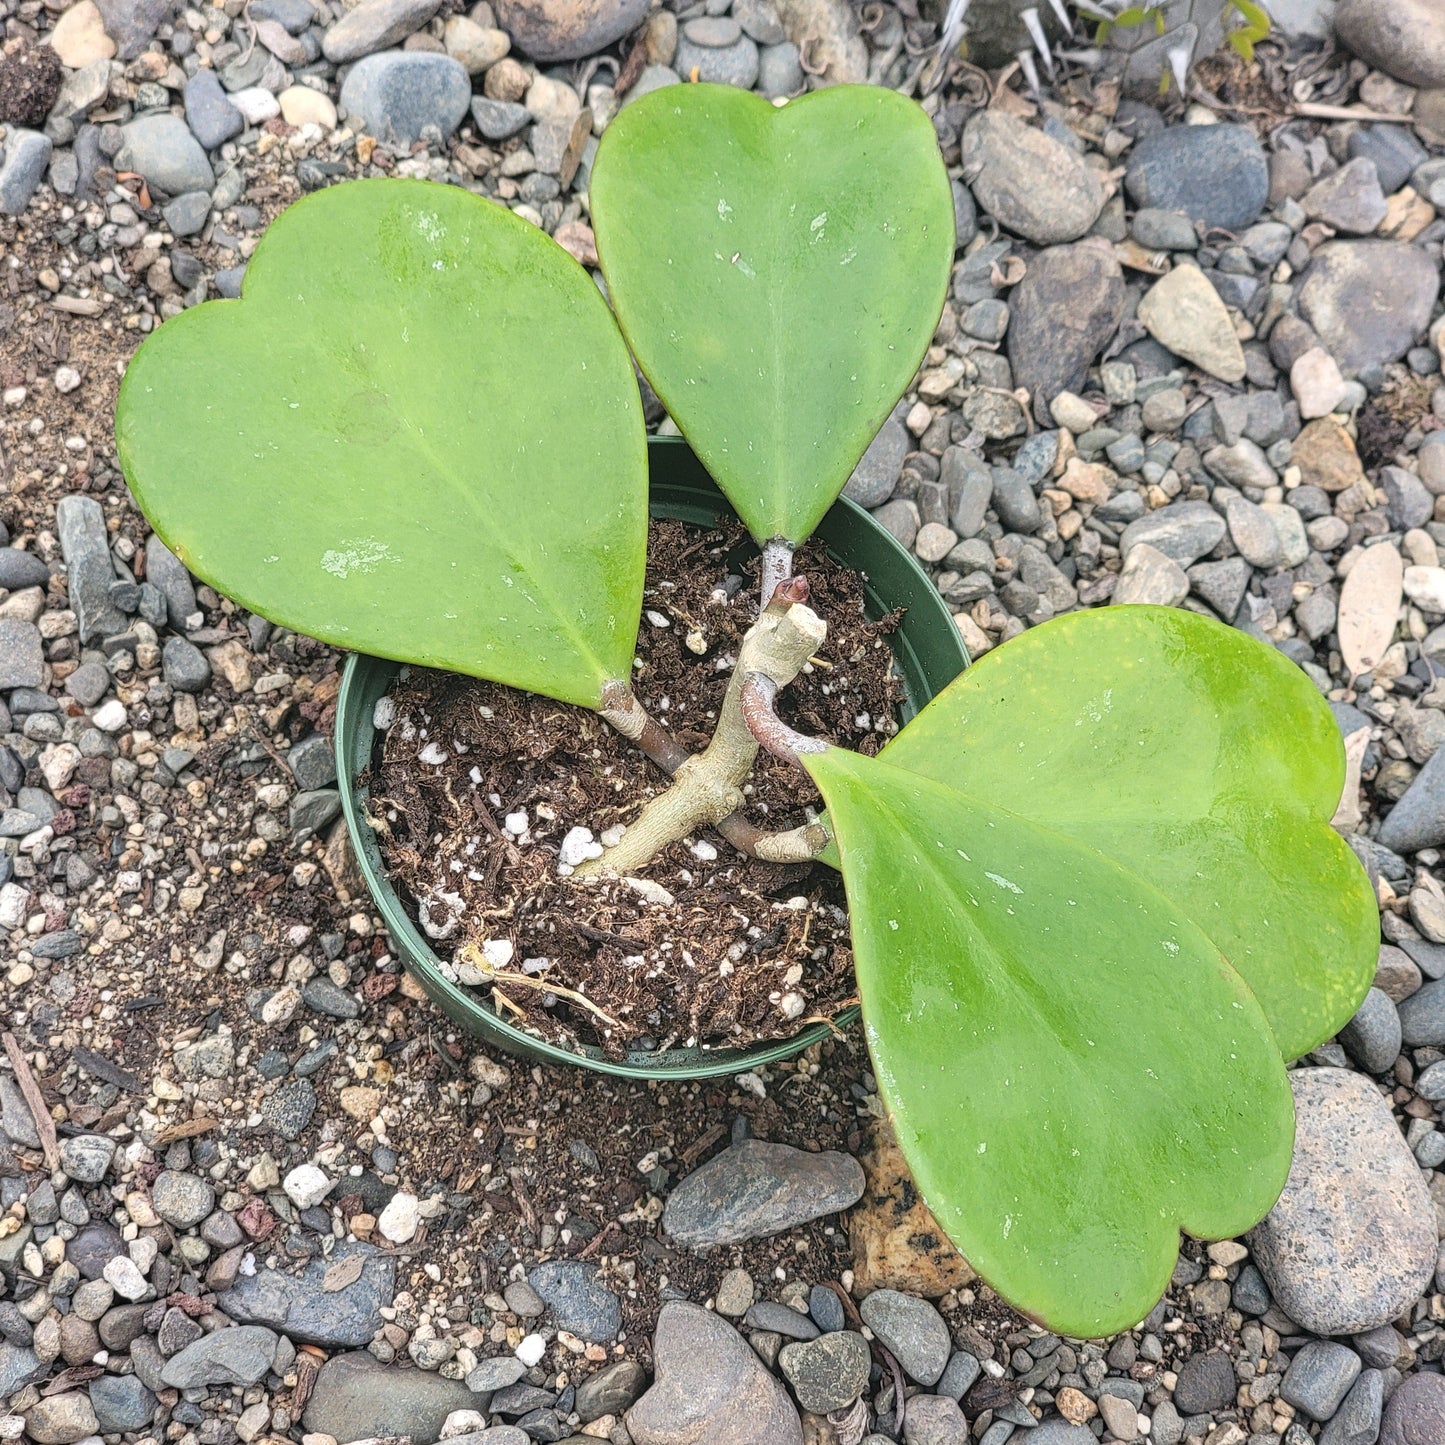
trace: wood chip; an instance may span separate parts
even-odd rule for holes
[[[193,1137],[206,1133],[215,1128],[217,1121],[211,1118],[201,1117],[178,1123],[164,1129],[148,1142],[151,1149],[162,1147],[176,1141]]]
[[[323,1292],[338,1292],[347,1288],[359,1280],[363,1272],[365,1260],[362,1254],[354,1254],[330,1264],[325,1272],[322,1283]]]
[[[1393,640],[1403,596],[1403,562],[1394,545],[1383,543],[1365,550],[1352,567],[1342,586],[1339,605],[1338,631],[1341,653],[1350,677],[1373,671],[1380,663]]]
[[[0,1036],[0,1040],[16,1074],[17,1083],[32,1115],[48,1168],[53,1171],[60,1168],[60,1158],[54,1124],[34,1075],[14,1035],[8,1031]]]

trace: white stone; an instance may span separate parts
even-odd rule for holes
[[[594,835],[590,829],[578,826],[569,830],[561,843],[559,853],[559,862],[566,866],[575,867],[584,861],[601,856],[603,849],[594,839]]]
[[[388,1203],[378,1218],[378,1229],[383,1237],[393,1243],[406,1243],[414,1237],[420,1222],[419,1200],[414,1195],[399,1191]]]
[[[338,119],[335,105],[327,96],[309,86],[294,85],[281,92],[277,98],[281,115],[288,125],[298,127],[308,124],[314,124],[326,131],[335,130]]]
[[[1309,420],[1330,414],[1338,407],[1345,394],[1345,382],[1337,363],[1324,348],[1316,346],[1300,355],[1292,365],[1290,373],[1291,388],[1303,419]]]
[[[303,1164],[290,1171],[285,1178],[282,1186],[288,1198],[300,1209],[307,1209],[321,1203],[333,1186],[333,1182],[322,1169],[312,1164]]]
[[[128,1255],[120,1255],[108,1261],[103,1270],[103,1278],[118,1294],[128,1301],[134,1302],[140,1300],[151,1288],[136,1263]]]
[[[113,734],[122,731],[127,725],[128,720],[125,706],[117,699],[110,699],[99,707],[91,716],[92,725],[103,732]]]
[[[65,394],[75,391],[81,384],[81,378],[79,374],[74,368],[67,366],[60,366],[54,374],[54,384],[58,392]]]
[[[1416,605],[1429,612],[1445,614],[1445,567],[1435,566],[1411,566],[1405,568],[1403,582],[1405,594]]]
[[[66,787],[73,777],[82,759],[79,748],[71,743],[61,743],[45,749],[41,754],[39,762],[40,769],[52,793]]]
[[[25,917],[25,908],[29,893],[28,889],[21,885],[13,882],[0,885],[0,929],[7,930],[17,929],[23,924]]]
[[[259,125],[281,114],[281,109],[276,96],[262,87],[256,86],[239,90],[229,95],[230,102],[251,125]]]
[[[546,1352],[546,1341],[541,1335],[533,1333],[524,1337],[516,1347],[515,1356],[529,1369],[540,1363]]]
[[[116,54],[116,45],[106,32],[101,14],[93,0],[80,0],[62,14],[50,36],[50,42],[62,64],[72,69],[81,69],[99,60],[108,60]]]

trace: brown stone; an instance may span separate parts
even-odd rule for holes
[[[1340,492],[1365,480],[1365,474],[1353,440],[1343,425],[1334,416],[1326,416],[1313,421],[1305,426],[1293,443],[1292,462],[1301,469],[1301,478],[1304,483],[1317,486],[1328,492]]]
[[[881,1289],[895,1289],[935,1299],[972,1282],[977,1274],[947,1238],[918,1193],[890,1126],[878,1123],[863,1159],[866,1182],[864,1196],[848,1217],[857,1292],[862,1294]]]
[[[1066,1420],[1074,1425],[1083,1426],[1098,1413],[1098,1408],[1092,1400],[1081,1391],[1071,1386],[1066,1386],[1057,1393],[1055,1400],[1055,1406]]]

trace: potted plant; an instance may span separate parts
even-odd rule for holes
[[[1138,1321],[1168,1284],[1181,1227],[1206,1238],[1239,1234],[1269,1210],[1288,1173],[1294,1122],[1285,1065],[1349,1019],[1371,980],[1378,922],[1364,871],[1328,825],[1343,782],[1343,750],[1329,710],[1302,674],[1273,650],[1197,614],[1140,606],[1069,615],[1026,633],[960,674],[873,756],[794,729],[777,712],[829,633],[792,556],[820,523],[924,354],[945,295],[954,243],[948,184],[926,116],[891,91],[839,86],[778,108],[725,87],[689,86],[655,92],[623,110],[603,138],[592,175],[591,205],[613,316],[587,275],[551,241],[502,208],[456,190],[393,180],[345,185],[303,201],[273,226],[252,260],[242,299],[187,310],[144,343],[124,380],[116,429],[126,478],[157,531],[195,572],[249,608],[355,651],[488,679],[498,705],[533,696],[571,706],[589,747],[600,717],[672,779],[616,827],[565,840],[538,884],[579,910],[637,892],[656,901],[649,860],[712,826],[767,865],[824,861],[841,870],[867,1039],[881,1091],[923,1197],[980,1274],[1021,1310],[1070,1335],[1105,1334]],[[643,594],[648,498],[642,412],[628,349],[761,550],[761,580],[701,750],[680,746],[631,686]],[[747,815],[758,748],[816,784],[827,812],[782,830]],[[478,921],[454,913],[460,959],[482,980],[521,988],[514,903]],[[492,842],[452,859],[457,869],[527,833],[478,767],[471,805]],[[469,743],[428,726],[422,703],[403,737],[423,768],[451,766]],[[342,765],[354,772],[365,706],[382,698],[375,677],[342,708]]]

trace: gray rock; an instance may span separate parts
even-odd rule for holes
[[[1264,153],[1252,130],[1239,124],[1172,126],[1140,138],[1130,152],[1125,177],[1126,188],[1136,206],[1181,213],[1209,227],[1241,232],[1259,216],[1268,198],[1268,170]]]
[[[475,1393],[491,1394],[517,1382],[526,1374],[526,1367],[514,1356],[497,1356],[480,1362],[466,1377],[467,1387]]]
[[[211,668],[204,654],[193,644],[183,637],[170,637],[162,648],[162,668],[165,681],[176,691],[186,693],[200,693],[211,679]]]
[[[839,1330],[821,1335],[816,1341],[790,1343],[783,1347],[778,1356],[778,1366],[791,1385],[801,1408],[815,1414],[824,1414],[847,1407],[862,1394],[868,1383],[871,1361],[869,1346],[862,1336],[853,1331]]]
[[[968,1423],[956,1401],[948,1396],[920,1394],[908,1399],[904,1427],[904,1445],[968,1445],[970,1438]]]
[[[323,53],[332,63],[343,64],[400,44],[429,21],[439,8],[440,0],[363,0],[359,5],[347,12],[327,30],[322,42]]]
[[[577,1385],[574,1407],[580,1421],[587,1424],[605,1415],[620,1416],[639,1397],[646,1385],[646,1373],[637,1361],[625,1359],[604,1367]]]
[[[1387,207],[1374,162],[1364,157],[1356,157],[1315,184],[1300,201],[1307,215],[1339,232],[1358,235],[1370,235],[1385,217]]]
[[[1418,1299],[1433,1273],[1436,1249],[1435,1210],[1421,1174],[1388,1109],[1373,1086],[1362,1076],[1339,1068],[1303,1068],[1291,1073],[1297,1119],[1294,1157],[1287,1185],[1270,1214],[1248,1237],[1253,1256],[1281,1310],[1308,1330],[1321,1335],[1360,1333],[1385,1324]]]
[[[1445,87],[1445,18],[1433,0],[1392,0],[1384,6],[1372,0],[1340,0],[1335,12],[1334,31],[1340,43],[1362,59],[1408,85],[1431,89]]]
[[[365,1351],[332,1356],[320,1369],[302,1419],[307,1432],[328,1434],[340,1441],[409,1436],[416,1445],[435,1445],[447,1416],[452,1411],[484,1408],[486,1397],[474,1394],[466,1385],[432,1372],[383,1364]]]
[[[1413,1047],[1445,1045],[1445,980],[1427,982],[1398,1005],[1397,1009],[1403,1041]]]
[[[1088,368],[1117,329],[1125,308],[1125,289],[1121,269],[1109,248],[1088,241],[1046,249],[1036,256],[1010,298],[1011,317],[1008,334],[1008,353],[1015,386],[1025,387],[1035,399],[1035,411],[1046,424],[1046,406],[1061,390],[1080,390]]]
[[[508,33],[515,48],[539,63],[566,60],[594,54],[636,29],[648,14],[649,0],[496,0],[493,6],[498,26]]]
[[[759,50],[757,89],[769,99],[790,97],[799,93],[804,87],[806,80],[797,46],[788,40],[778,44],[761,46]],[[968,206],[972,208],[972,197],[968,196]]]
[[[685,1445],[705,1441],[729,1445],[803,1445],[802,1425],[782,1386],[735,1330],[717,1315],[691,1303],[671,1301],[662,1306],[654,1339],[656,1381],[624,1417],[634,1445]]]
[[[71,495],[61,498],[56,507],[57,528],[63,557],[67,566],[69,603],[76,615],[82,643],[119,633],[126,626],[125,617],[112,602],[110,589],[115,579],[104,516],[100,503],[91,496]]]
[[[106,1263],[126,1252],[124,1242],[116,1229],[103,1221],[95,1220],[81,1227],[66,1246],[66,1259],[76,1266],[83,1278],[91,1280],[100,1279]]]
[[[198,141],[207,151],[214,150],[240,133],[245,127],[245,119],[228,98],[215,71],[210,68],[203,68],[187,81],[184,92],[185,120]]]
[[[1331,241],[1316,249],[1298,293],[1299,310],[1346,376],[1399,359],[1425,330],[1440,283],[1439,268],[1424,249],[1395,241]]]
[[[483,96],[473,96],[471,103],[471,112],[479,133],[487,140],[497,142],[511,138],[531,123],[532,117],[524,105],[496,100]]]
[[[451,135],[468,111],[471,99],[470,79],[464,67],[452,57],[431,52],[394,50],[368,55],[351,68],[342,86],[340,101],[349,118],[382,141],[409,145],[420,139],[423,128],[434,125],[444,137]]]
[[[52,130],[57,121],[79,122],[90,111],[106,99],[109,93],[111,70],[111,62],[106,59],[99,59],[67,76],[52,107],[49,120]],[[79,165],[76,161],[76,183],[79,178]]]
[[[328,1257],[312,1259],[298,1274],[270,1268],[259,1268],[253,1276],[241,1275],[229,1290],[218,1296],[218,1306],[231,1318],[241,1322],[267,1325],[298,1341],[327,1348],[356,1349],[367,1344],[384,1323],[379,1311],[391,1305],[395,1289],[396,1258],[364,1242],[339,1242]],[[342,1289],[326,1289],[328,1270],[355,1257],[362,1261],[361,1274]]]
[[[98,663],[84,663],[66,679],[64,685],[66,692],[84,707],[94,707],[109,691],[112,679],[106,668]]]
[[[194,585],[187,569],[156,534],[152,533],[147,539],[145,549],[146,581],[157,587],[165,598],[169,623],[174,630],[181,631],[187,624],[187,620],[198,610]]]
[[[4,160],[0,167],[0,214],[17,217],[24,211],[45,173],[51,157],[52,141],[39,132],[13,127],[7,130],[4,147]]]
[[[316,1108],[315,1090],[308,1080],[302,1079],[285,1085],[263,1102],[261,1109],[263,1122],[283,1139],[293,1141],[300,1136],[312,1119]]]
[[[1131,230],[1135,240],[1141,245],[1153,250],[1192,251],[1197,249],[1199,242],[1195,224],[1188,216],[1176,211],[1163,210],[1153,207],[1145,207],[1138,210],[1131,224]]]
[[[88,1388],[89,1397],[101,1433],[114,1433],[143,1430],[150,1423],[156,1407],[156,1396],[135,1376],[102,1375],[91,1382]]]
[[[1339,1040],[1353,1061],[1367,1073],[1382,1074],[1392,1066],[1399,1054],[1403,1036],[1401,1020],[1395,1003],[1378,988],[1371,988],[1357,1013],[1339,1033]]]
[[[25,1385],[41,1380],[50,1372],[48,1364],[42,1363],[30,1347],[0,1342],[0,1399],[6,1398],[22,1389]]]
[[[1180,1366],[1174,1392],[1174,1404],[1177,1411],[1185,1416],[1208,1414],[1226,1409],[1234,1403],[1239,1388],[1233,1364],[1227,1355],[1212,1351],[1189,1355]]]
[[[310,0],[252,0],[248,11],[252,20],[274,20],[291,34],[299,34],[306,29],[315,21],[316,11]]]
[[[1428,153],[1407,127],[1389,124],[1355,126],[1348,138],[1346,148],[1351,157],[1365,157],[1374,162],[1381,187],[1388,196],[1404,186],[1417,166],[1428,159]]]
[[[1377,841],[1397,854],[1413,853],[1421,849],[1445,845],[1445,748],[1441,748],[1430,757],[1381,825]],[[4,648],[0,645],[0,673],[3,673]]]
[[[1240,554],[1253,566],[1268,570],[1281,564],[1283,557],[1279,535],[1269,515],[1259,506],[1240,496],[1230,496],[1226,503],[1226,522],[1232,539]]]
[[[1209,504],[1202,502],[1177,502],[1159,509],[1129,524],[1120,537],[1120,550],[1126,557],[1130,549],[1140,543],[1147,543],[1186,568],[1215,548],[1225,535],[1226,522]]]
[[[1416,1373],[1410,1375],[1397,1386],[1384,1410],[1379,1437],[1379,1445],[1434,1445],[1445,1439],[1445,1378],[1437,1374]]]
[[[681,74],[689,76],[696,67],[699,81],[730,85],[743,89],[751,89],[758,79],[760,64],[759,47],[749,37],[740,34],[732,44],[722,47],[698,44],[685,32],[679,38],[674,64]]]
[[[164,219],[174,235],[182,238],[197,234],[202,231],[210,215],[212,202],[209,194],[204,190],[188,192],[176,197],[163,208]]]
[[[213,1385],[251,1385],[263,1378],[275,1360],[279,1337],[269,1329],[253,1325],[240,1325],[230,1328],[223,1328],[202,1336],[165,1362],[160,1374],[165,1385],[178,1389],[193,1389]]]
[[[1380,470],[1380,485],[1385,493],[1389,520],[1393,529],[1402,531],[1425,526],[1433,516],[1435,499],[1416,475],[1397,466],[1386,466]]]
[[[100,1135],[84,1134],[62,1139],[59,1143],[61,1166],[73,1181],[85,1184],[96,1184],[103,1180],[115,1155],[116,1145],[113,1140]]]
[[[314,789],[324,787],[335,782],[337,776],[334,750],[330,740],[320,733],[309,735],[293,745],[287,755],[286,761],[298,786],[304,789]]]
[[[10,591],[17,591],[32,587],[47,587],[49,579],[49,568],[41,559],[17,547],[0,547],[0,587]]]
[[[122,146],[115,159],[117,167],[137,172],[150,184],[170,197],[196,191],[212,192],[215,187],[215,175],[200,143],[181,119],[168,113],[141,116],[121,128]]]
[[[752,1305],[747,1311],[744,1322],[749,1328],[764,1331],[789,1339],[808,1341],[818,1338],[821,1332],[811,1317],[781,1302],[762,1300]]]
[[[1280,1398],[1317,1421],[1328,1420],[1333,1416],[1359,1375],[1362,1367],[1358,1355],[1345,1345],[1332,1341],[1311,1341],[1298,1351],[1285,1374],[1279,1390]]]
[[[966,125],[962,140],[963,174],[979,204],[1002,225],[1039,245],[1053,245],[1076,240],[1087,232],[1102,211],[1104,196],[1098,181],[1079,155],[1061,142],[1001,110],[986,109],[975,112]]]
[[[1055,1419],[1044,1423],[1034,1430],[1027,1432],[1025,1438],[1029,1445],[1096,1445],[1095,1437],[1086,1427],[1072,1425],[1060,1419]]]
[[[527,1281],[551,1311],[559,1327],[589,1342],[606,1343],[615,1339],[622,1322],[620,1300],[602,1283],[597,1266],[579,1260],[561,1260],[546,1263],[532,1270]]]
[[[135,58],[146,48],[161,24],[172,16],[177,7],[176,0],[96,0],[106,32],[116,42],[118,59],[126,62]]]
[[[1336,1412],[1319,1436],[1319,1445],[1375,1445],[1379,1435],[1384,1401],[1384,1373],[1380,1368],[1366,1370],[1361,1374]]]
[[[833,1151],[809,1152],[781,1144],[750,1139],[728,1149],[693,1172],[672,1191],[663,1214],[663,1230],[685,1246],[701,1248],[769,1237],[803,1223],[848,1209],[861,1197],[865,1183],[861,1166],[851,1156]]]
[[[298,842],[318,833],[334,820],[341,812],[340,794],[332,788],[298,792],[290,801],[288,815],[289,825]]]
[[[1032,487],[1020,473],[1006,466],[994,466],[992,470],[992,488],[990,500],[999,520],[1007,530],[1031,535],[1042,524],[1043,514]]]
[[[863,455],[844,489],[844,495],[861,506],[872,509],[887,501],[897,483],[904,459],[913,445],[904,423],[892,416],[883,425]]]
[[[152,1186],[152,1205],[161,1218],[183,1230],[197,1225],[215,1209],[215,1191],[205,1180],[194,1174],[182,1171],[164,1170],[156,1178]]]
[[[43,644],[38,630],[34,624],[18,618],[0,618],[0,691],[21,687],[38,688],[43,685],[45,677]]]
[[[890,1289],[874,1291],[865,1298],[858,1309],[863,1321],[896,1357],[906,1374],[924,1386],[933,1386],[941,1377],[953,1350],[949,1330],[941,1315],[928,1301]]]

